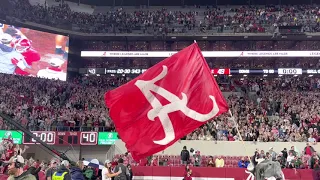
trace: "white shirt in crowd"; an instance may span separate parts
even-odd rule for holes
[[[316,142],[316,139],[312,137],[309,137],[308,140],[308,142],[314,142],[312,143]]]
[[[295,156],[291,155],[288,155],[287,160],[288,163],[292,162],[291,161],[295,159]]]
[[[102,180],[111,180],[111,178],[108,177],[106,174],[108,174],[109,172],[108,168],[105,167],[102,169]],[[110,173],[111,173],[111,172]]]

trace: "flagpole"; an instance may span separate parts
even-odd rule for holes
[[[250,162],[250,164],[254,165],[253,164],[249,154],[245,144],[243,140],[238,127],[238,123],[236,122],[234,117],[230,109],[228,110],[230,111],[228,111],[231,117],[231,118],[235,124],[236,129],[240,140],[242,143],[248,158]]]

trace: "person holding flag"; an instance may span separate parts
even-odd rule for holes
[[[110,110],[110,116],[114,123],[117,131],[134,159],[137,161],[152,155],[165,149],[180,139],[215,117],[228,111],[228,105],[221,92],[217,83],[212,75],[197,43],[193,44],[150,68],[142,74],[128,83],[106,93],[105,96],[106,105]]]

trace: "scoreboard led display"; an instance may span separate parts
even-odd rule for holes
[[[74,145],[72,146],[83,145],[87,146],[94,145],[98,145],[98,142],[101,142],[102,140],[107,141],[108,137],[110,137],[110,135],[106,136],[106,134],[112,134],[112,138],[110,138],[110,142],[114,142],[118,140],[117,133],[113,132],[112,133],[104,132],[72,132],[49,131],[48,131],[31,131],[32,134],[44,142],[50,145],[61,146],[65,146]],[[29,136],[30,135],[23,134],[23,144],[26,144],[30,145],[35,144],[39,144],[36,140]],[[110,143],[108,143],[99,143],[99,145],[106,145]],[[99,135],[101,135],[101,138],[99,138]]]
[[[80,145],[97,145],[98,133],[96,132],[81,132],[80,135]]]
[[[249,69],[223,68],[217,69],[219,68],[215,68],[210,70],[213,75],[226,75],[243,74],[262,75],[260,74],[267,75],[265,74],[292,75],[305,75],[316,74],[320,74],[320,69],[311,69],[293,68],[289,68],[267,69]],[[82,70],[80,70],[80,73],[89,74],[87,75],[107,74],[118,75],[116,74],[125,75],[137,75],[141,74],[147,70],[145,69],[117,69],[95,68],[89,68],[91,69],[82,68]]]

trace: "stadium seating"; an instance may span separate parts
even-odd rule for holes
[[[298,31],[311,32],[318,32],[320,26],[317,24],[318,18],[313,17],[318,11],[316,6],[313,7],[305,6],[288,7],[279,8],[270,6],[261,7],[257,6],[236,6],[213,8],[206,7],[194,8],[182,8],[178,9],[175,7],[150,8],[145,10],[134,7],[97,8],[94,10],[89,6],[81,5],[81,8],[68,3],[51,3],[34,5],[34,3],[30,4],[29,0],[13,1],[6,0],[1,8],[1,13],[25,20],[48,25],[65,29],[70,29],[87,33],[129,33],[163,35],[177,33],[188,33],[190,34],[201,33],[272,33],[277,32],[277,26],[302,26]],[[312,12],[307,15],[304,14],[305,10]],[[28,13],[25,9],[30,9],[33,13]],[[10,11],[10,9],[15,9],[15,11]]]

